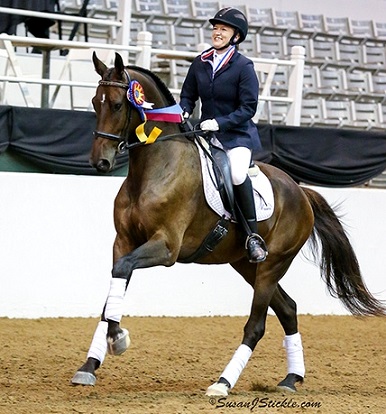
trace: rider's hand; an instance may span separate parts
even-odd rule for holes
[[[182,115],[184,120],[185,120],[189,119],[190,115],[189,113],[185,111]]]
[[[202,121],[200,124],[200,126],[201,130],[206,131],[217,131],[219,130],[219,126],[216,120],[214,119],[207,119],[209,120]]]

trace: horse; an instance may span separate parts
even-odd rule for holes
[[[196,264],[230,264],[254,290],[250,314],[244,328],[242,341],[217,381],[208,387],[206,395],[227,396],[236,383],[258,343],[264,334],[268,308],[274,311],[284,331],[287,357],[287,376],[277,384],[280,389],[296,392],[296,385],[303,382],[305,373],[302,342],[298,327],[296,303],[278,284],[305,243],[309,241],[315,262],[319,257],[321,275],[332,295],[338,298],[354,316],[386,316],[385,305],[373,296],[365,285],[356,255],[345,232],[343,225],[334,210],[318,192],[298,184],[282,170],[268,164],[256,163],[270,181],[274,195],[274,210],[271,217],[259,223],[259,230],[267,245],[269,253],[265,261],[258,263],[250,263],[244,246],[245,234],[239,223],[231,220],[227,233],[214,248],[201,255],[194,255],[220,218],[206,203],[203,187],[198,146],[182,126],[180,114],[178,123],[144,117],[144,107],[166,108],[175,106],[176,102],[166,85],[151,71],[135,66],[125,66],[121,56],[116,52],[114,67],[108,68],[93,52],[94,68],[101,78],[92,101],[97,118],[90,158],[90,163],[100,172],[107,173],[113,168],[116,156],[127,150],[129,167],[127,175],[114,201],[114,220],[116,235],[113,247],[113,263],[110,290],[88,352],[86,362],[74,373],[72,384],[96,385],[96,371],[102,364],[106,354],[119,355],[127,349],[130,343],[128,330],[120,326],[124,296],[134,270],[162,265],[168,267],[178,262],[187,263],[193,257]]]

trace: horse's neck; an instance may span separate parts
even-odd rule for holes
[[[187,140],[181,139],[173,139],[143,146],[130,151],[129,170],[129,178],[138,182],[148,180],[154,182],[159,181],[160,185],[169,183],[175,180],[172,178],[182,173],[180,172],[187,167],[190,174],[195,166],[199,166],[199,158],[194,145]]]

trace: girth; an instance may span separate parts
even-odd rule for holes
[[[212,252],[217,245],[227,234],[230,220],[223,216],[216,224],[216,225],[212,230],[206,237],[198,249],[189,257],[184,259],[178,260],[178,262],[183,263],[191,263],[211,252]]]

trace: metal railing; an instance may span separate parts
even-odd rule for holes
[[[190,52],[166,49],[156,49],[152,47],[152,34],[148,32],[139,32],[136,45],[126,45],[70,41],[14,36],[0,34],[0,53],[2,48],[8,60],[8,68],[12,69],[13,74],[6,73],[0,75],[0,86],[8,83],[18,83],[27,106],[34,106],[31,99],[27,99],[28,93],[28,84],[40,84],[42,89],[41,102],[41,107],[53,107],[55,102],[49,101],[49,85],[59,88],[65,87],[74,88],[95,88],[97,83],[63,79],[53,79],[50,75],[50,55],[53,50],[64,49],[107,50],[121,52],[124,58],[134,60],[136,65],[152,70],[152,62],[154,58],[179,59],[190,61],[197,56],[198,52]],[[265,80],[259,97],[260,103],[254,119],[257,122],[265,106],[271,102],[280,102],[288,104],[288,110],[285,121],[287,125],[300,125],[300,118],[302,99],[303,77],[305,54],[304,48],[300,46],[293,46],[290,60],[254,58],[249,58],[254,62],[256,73],[265,73]],[[18,46],[38,46],[43,52],[42,59],[45,60],[41,76],[33,77],[23,75],[23,71],[18,62],[18,57],[14,50]],[[279,67],[286,67],[289,71],[288,88],[285,96],[271,96],[271,86],[276,72]],[[170,90],[175,96],[179,95],[179,89],[174,88]],[[95,72],[90,60],[90,73]],[[98,20],[98,24],[103,21]]]

